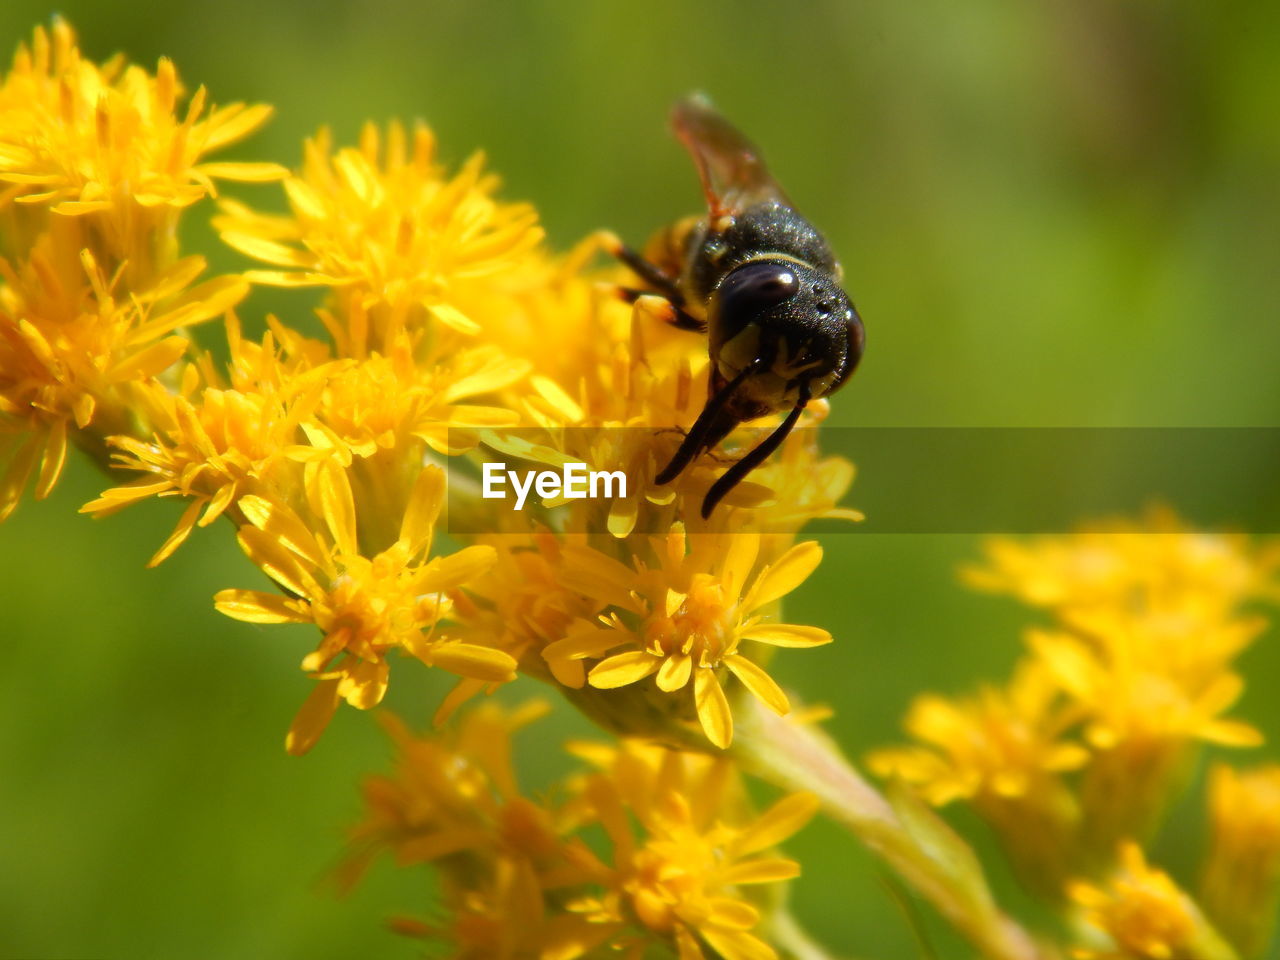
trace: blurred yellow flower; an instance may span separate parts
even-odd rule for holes
[[[1166,873],[1148,865],[1141,849],[1136,843],[1128,842],[1121,847],[1117,870],[1102,886],[1077,881],[1070,888],[1070,898],[1083,909],[1086,923],[1106,935],[1110,945],[1077,949],[1072,955],[1083,960],[1224,960],[1235,956],[1206,922],[1193,902]]]
[[[352,884],[381,851],[390,850],[401,867],[430,862],[441,872],[443,904],[452,915],[444,923],[397,919],[399,931],[451,945],[457,958],[545,958],[564,960],[606,954],[640,958],[650,946],[665,945],[686,960],[706,958],[708,949],[729,960],[778,957],[753,931],[772,904],[751,891],[798,875],[799,865],[770,851],[802,827],[817,810],[817,800],[806,794],[788,795],[758,817],[751,812],[743,786],[729,761],[627,741],[616,747],[587,742],[570,745],[571,751],[596,769],[572,778],[562,802],[533,801],[520,792],[512,769],[510,735],[546,710],[535,702],[510,713],[488,702],[467,712],[456,727],[436,736],[415,737],[396,719],[386,723],[400,750],[395,774],[368,779],[364,788],[366,815],[352,833],[353,854],[341,870],[343,883]],[[603,828],[607,848],[583,838],[598,825]]]
[[[1211,839],[1201,885],[1201,900],[1208,915],[1244,957],[1262,956],[1273,931],[1280,894],[1280,766],[1274,763],[1239,771],[1219,763],[1210,772],[1208,798]]]
[[[915,698],[903,726],[920,745],[883,749],[868,755],[870,771],[884,778],[896,777],[918,789],[927,801],[938,806],[966,799],[996,831],[1024,881],[1045,893],[1056,894],[1067,872],[1073,867],[1081,811],[1064,775],[1087,765],[1090,751],[1070,737],[1078,717],[1045,667],[1035,660],[1023,660],[1005,688],[985,686],[974,696],[957,701],[930,694]]]
[[[1275,596],[1275,575],[1280,555],[1273,547],[1253,548],[1245,536],[1191,531],[1168,510],[1156,510],[1140,522],[1120,521],[1096,525],[1079,534],[1040,537],[1023,542],[996,537],[986,544],[986,564],[964,569],[965,581],[979,589],[1013,595],[1025,603],[1061,612],[1125,608],[1136,614],[1151,610],[1203,617],[1219,615],[1254,597]]]

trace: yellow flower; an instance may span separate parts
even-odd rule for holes
[[[70,282],[58,277],[52,264],[52,251],[42,242],[19,271],[0,260],[0,338],[0,459],[11,444],[8,468],[0,485],[0,520],[12,511],[38,463],[37,499],[50,493],[64,466],[69,437],[87,447],[102,447],[105,435],[132,428],[140,392],[171,368],[187,352],[189,340],[176,332],[224,313],[248,292],[244,283],[227,277],[188,286],[205,267],[201,257],[183,259],[148,289],[122,290],[103,271],[88,248],[79,253]]]
[[[97,255],[113,270],[127,263],[128,277],[155,277],[156,250],[175,242],[161,227],[171,227],[173,212],[215,193],[214,178],[253,181],[280,179],[287,171],[275,164],[202,162],[205,156],[245,138],[270,117],[270,107],[235,104],[206,112],[204,88],[198,89],[180,118],[176,110],[183,91],[172,62],[161,58],[155,76],[117,56],[101,66],[82,60],[71,27],[57,18],[50,33],[37,27],[31,47],[21,46],[0,90],[0,182],[9,186],[0,193],[0,209],[10,203],[43,207],[60,218],[90,217],[99,231]]]
[[[1149,867],[1138,844],[1128,842],[1121,847],[1119,867],[1103,887],[1079,881],[1071,885],[1070,898],[1084,908],[1085,922],[1105,935],[1112,945],[1076,950],[1073,955],[1084,960],[1225,960],[1235,956],[1205,921],[1196,906],[1165,872]]]
[[[591,815],[603,825],[613,849],[602,895],[582,897],[568,906],[593,924],[616,930],[615,946],[632,945],[638,957],[645,944],[659,940],[674,944],[680,960],[705,960],[707,948],[726,960],[776,960],[776,951],[750,931],[762,921],[761,901],[752,902],[749,887],[791,879],[800,873],[796,862],[767,852],[803,827],[818,809],[818,800],[808,793],[789,794],[757,817],[749,813],[729,761],[626,740],[618,749],[584,744],[575,751],[605,769],[588,780],[583,795]]]
[[[1198,743],[1250,747],[1261,743],[1261,734],[1249,724],[1223,716],[1243,692],[1243,681],[1231,666],[1266,625],[1260,618],[1239,616],[1240,607],[1251,598],[1267,595],[1272,588],[1275,557],[1242,538],[1190,533],[1168,514],[1158,514],[1141,525],[1115,525],[1076,536],[1039,538],[1024,545],[1002,540],[988,546],[989,566],[968,576],[979,587],[1010,592],[1033,604],[1050,608],[1058,622],[1055,628],[1030,630],[1026,637],[1033,655],[1062,692],[1092,754],[1079,775],[1078,797],[1082,812],[1078,850],[1085,864],[1107,861],[1122,837],[1146,835],[1154,828]]]
[[[1099,751],[1132,744],[1184,743],[1195,740],[1240,747],[1259,745],[1262,736],[1255,728],[1242,722],[1220,718],[1244,692],[1241,677],[1224,669],[1220,663],[1193,674],[1178,670],[1181,651],[1199,643],[1211,648],[1218,635],[1159,630],[1149,621],[1133,622],[1120,616],[1092,619],[1089,633],[1031,631],[1028,638],[1033,650],[1087,716],[1086,739]],[[1248,624],[1247,636],[1257,634],[1256,624]],[[1234,648],[1241,646],[1233,634],[1227,641]]]
[[[1134,621],[1122,614],[1091,617],[1088,633],[1032,631],[1028,637],[1035,653],[1077,706],[1082,718],[1084,738],[1094,753],[1079,786],[1085,832],[1081,844],[1096,857],[1105,857],[1123,835],[1145,835],[1154,828],[1198,742],[1234,747],[1253,747],[1262,742],[1261,733],[1244,722],[1222,717],[1243,692],[1243,680],[1218,658],[1208,657],[1209,666],[1197,673],[1186,672],[1181,665],[1194,658],[1183,653],[1196,647],[1240,649],[1241,643],[1230,627],[1187,631],[1185,623],[1170,632],[1150,617]],[[1257,631],[1250,624],[1248,636]]]
[[[525,376],[528,364],[504,356],[497,348],[487,346],[458,352],[434,368],[417,367],[408,343],[395,343],[387,357],[377,353],[334,376],[327,385],[317,414],[324,425],[354,457],[370,457],[382,450],[390,450],[414,437],[439,454],[458,453],[461,435],[468,428],[513,425],[518,415],[504,408],[464,402],[477,395],[492,393]]]
[[[1261,956],[1270,940],[1280,893],[1280,765],[1270,764],[1239,772],[1224,765],[1216,765],[1210,773],[1208,803],[1212,837],[1201,886],[1203,903],[1207,913],[1244,956]]]
[[[1086,749],[1062,738],[1073,717],[1061,699],[1061,691],[1041,664],[1024,660],[1007,688],[984,687],[976,697],[955,701],[934,695],[919,696],[912,704],[904,725],[910,734],[927,746],[878,751],[868,759],[872,770],[882,776],[898,776],[922,788],[923,796],[937,806],[959,799],[1025,797],[1059,773],[1079,768],[1089,759]]]
[[[561,583],[609,608],[599,624],[579,622],[567,636],[542,651],[558,681],[568,686],[610,690],[639,682],[655,674],[657,692],[675,694],[692,685],[695,713],[709,741],[726,748],[732,740],[732,715],[718,673],[725,667],[742,685],[780,715],[790,710],[787,696],[757,663],[738,652],[743,639],[779,647],[810,647],[831,642],[830,633],[819,628],[771,622],[763,610],[803,582],[819,564],[823,552],[816,542],[798,544],[750,579],[762,542],[759,533],[688,536],[678,527],[665,537],[650,537],[652,565],[638,559],[634,569],[591,547],[570,546]],[[604,658],[587,672],[583,660]],[[611,654],[617,647],[631,648]]]
[[[593,881],[599,872],[593,855],[573,833],[579,821],[558,809],[544,806],[520,795],[511,759],[511,735],[547,712],[547,704],[535,700],[509,712],[489,702],[467,712],[458,726],[433,736],[415,736],[395,717],[382,716],[398,750],[394,774],[369,778],[364,785],[365,818],[351,831],[352,852],[338,876],[345,887],[355,883],[373,858],[387,849],[401,868],[431,862],[440,872],[442,902],[451,915],[445,922],[428,923],[412,918],[395,918],[392,925],[401,933],[451,945],[457,960],[542,960],[545,956],[571,960],[612,933],[565,912],[560,904],[567,893]]]
[[[189,398],[200,380],[197,368],[187,367],[181,394],[174,394],[160,384],[135,396],[136,404],[157,427],[156,435],[147,441],[126,435],[112,436],[114,466],[142,474],[138,479],[104,491],[100,497],[83,506],[80,511],[102,517],[151,496],[186,498],[189,502],[174,531],[148,563],[152,567],[163,561],[187,539],[195,525],[207,526],[229,509],[236,515],[235,503],[245,495],[291,489],[302,484],[302,460],[317,458],[317,453],[301,446],[302,430],[316,411],[329,371],[325,366],[310,369],[304,364],[286,363],[268,332],[261,346],[241,339],[234,319],[228,326],[232,356],[233,386],[227,389],[207,387],[195,398]]]
[[[105,438],[114,433],[150,432],[152,425],[138,420],[133,391],[163,377],[188,349],[182,329],[225,312],[248,292],[243,280],[224,277],[193,285],[206,266],[202,257],[178,258],[176,220],[182,209],[214,191],[213,178],[256,180],[279,178],[286,171],[271,164],[206,163],[201,158],[248,135],[268,117],[268,108],[235,105],[205,114],[203,89],[195,94],[182,117],[175,112],[181,91],[172,63],[162,59],[155,77],[118,57],[101,66],[82,60],[70,27],[56,19],[50,33],[37,28],[31,47],[22,46],[0,88],[0,374],[0,459],[8,462],[0,483],[0,519],[12,510],[34,471],[37,497],[47,496],[61,472],[69,440],[106,462]]]
[[[356,526],[356,508],[345,471],[333,460],[308,464],[307,496],[324,529],[314,532],[291,509],[255,495],[240,498],[238,506],[250,523],[240,529],[239,540],[247,555],[290,595],[285,597],[249,590],[223,590],[215,598],[216,608],[228,616],[254,623],[314,623],[325,634],[317,650],[305,657],[301,668],[320,681],[294,721],[285,745],[295,755],[311,749],[342,699],[362,710],[381,702],[389,677],[387,654],[395,648],[433,666],[495,685],[513,679],[516,662],[507,654],[492,648],[459,641],[437,628],[451,608],[450,593],[480,575],[495,561],[492,547],[472,546],[450,555],[430,557],[433,529],[443,501],[443,472],[432,466],[422,470],[396,542],[370,559],[361,553]]]
[[[257,213],[238,203],[223,202],[224,214],[216,222],[225,241],[243,253],[283,269],[250,271],[246,276],[254,282],[287,286],[332,286],[339,306],[331,315],[339,326],[350,321],[349,310],[358,310],[367,326],[357,331],[348,326],[339,345],[349,357],[390,344],[401,331],[420,329],[429,319],[460,334],[473,335],[480,331],[490,290],[500,285],[502,274],[519,267],[543,237],[532,206],[502,203],[492,198],[497,179],[482,172],[483,157],[475,154],[451,180],[446,178],[435,161],[435,139],[425,127],[417,126],[410,137],[394,123],[383,138],[375,126],[366,125],[358,147],[334,150],[326,131],[307,143],[302,171],[284,184],[293,215],[284,217]]]
[[[366,815],[351,833],[353,853],[342,871],[345,885],[355,882],[371,858],[388,848],[400,865],[423,863],[471,849],[487,857],[495,853],[491,846],[504,817],[532,829],[522,833],[510,830],[508,852],[540,850],[550,842],[542,830],[548,822],[526,811],[508,817],[503,806],[512,802],[528,805],[520,796],[511,760],[511,735],[547,713],[548,705],[540,701],[530,701],[510,713],[494,703],[484,703],[466,713],[460,725],[438,736],[415,736],[400,719],[384,713],[379,716],[398,749],[394,775],[369,777],[363,787]]]

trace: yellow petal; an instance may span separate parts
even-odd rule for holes
[[[316,263],[315,256],[305,251],[253,235],[231,231],[227,231],[221,235],[224,242],[233,248],[250,257],[280,266],[304,268],[314,267]]]
[[[173,488],[172,482],[166,480],[155,482],[141,481],[112,488],[105,491],[96,499],[82,506],[78,512],[97,514],[118,509],[122,506],[132,503]]]
[[[254,527],[242,527],[237,536],[243,550],[255,564],[277,583],[296,595],[313,598],[325,595],[326,591],[319,585],[311,574],[302,567],[296,555],[285,548],[277,538]]]
[[[429,312],[444,325],[466,334],[473,335],[480,332],[480,326],[455,307],[448,304],[438,303],[428,307]]]
[[[739,655],[731,655],[722,660],[730,670],[750,691],[778,715],[784,715],[790,711],[789,699],[767,672],[753,662]]]
[[[427,465],[418,475],[402,521],[400,537],[407,542],[412,553],[418,553],[430,540],[443,503],[445,488],[445,472],[435,465]]]
[[[273,108],[265,104],[248,106],[237,103],[223,108],[211,115],[205,123],[207,131],[203,146],[205,151],[210,152],[231,144],[247,136],[264,123],[273,114]]]
[[[781,647],[798,648],[814,647],[832,642],[832,638],[829,632],[820,628],[802,625],[761,623],[745,629],[742,634],[743,638]]]
[[[424,593],[446,592],[471,582],[495,565],[497,558],[495,548],[487,545],[473,545],[453,554],[435,557],[414,579],[414,584]]]
[[[243,182],[270,182],[283,179],[289,175],[289,169],[277,163],[263,162],[212,162],[197,165],[194,169],[205,176]]]
[[[458,675],[484,681],[499,683],[514,680],[517,663],[509,654],[495,649],[462,642],[447,642],[432,646],[430,652],[431,664]]]
[[[34,495],[37,500],[45,499],[51,492],[65,465],[67,450],[67,420],[60,418],[50,426],[43,450]]]
[[[763,858],[738,863],[726,869],[721,875],[722,881],[727,884],[742,885],[758,883],[771,883],[791,879],[801,874],[798,862],[783,858]]]
[[[319,681],[295,717],[286,738],[286,750],[291,755],[300,756],[311,750],[329,723],[339,703],[338,687],[339,680],[334,678]]]
[[[150,568],[157,566],[171,555],[188,537],[197,520],[200,510],[204,507],[204,500],[196,500],[189,504],[172,533],[150,559],[146,565]]]
[[[500,362],[491,363],[482,369],[461,378],[450,385],[443,394],[445,402],[450,403],[480,394],[490,393],[511,385],[526,376],[531,368],[531,364],[526,360],[503,357]]]
[[[819,799],[811,793],[799,792],[782,798],[760,816],[739,836],[734,849],[740,857],[778,845],[804,827],[820,808]]]
[[[574,660],[589,657],[602,657],[610,648],[621,645],[623,641],[623,635],[614,630],[579,621],[571,628],[566,636],[549,644],[543,648],[543,655],[548,661],[569,659]]]
[[[656,680],[657,686],[665,692],[673,692],[682,688],[688,683],[692,671],[693,657],[683,654],[674,654],[667,657],[658,673]]]
[[[299,610],[297,602],[283,596],[250,590],[226,589],[216,593],[214,599],[215,609],[231,618],[252,623],[270,623],[309,622],[311,618]]]
[[[536,375],[531,378],[530,383],[541,397],[548,401],[555,410],[569,423],[576,423],[582,420],[585,414],[580,405],[554,381],[542,375]]]
[[[728,747],[732,740],[733,724],[728,702],[712,668],[699,668],[694,675],[695,704],[700,722],[707,737],[714,745],[723,749]]]
[[[247,282],[274,286],[289,287],[332,286],[340,284],[336,278],[323,274],[313,272],[303,273],[292,273],[281,271],[259,270],[244,271],[243,277]]]
[[[676,929],[677,960],[705,960],[705,954],[685,925],[679,925]]]
[[[708,921],[718,927],[742,930],[749,930],[759,922],[760,916],[758,910],[743,901],[725,897],[708,898],[707,905],[710,911]]]
[[[747,578],[757,558],[760,541],[760,534],[743,532],[731,536],[723,567],[723,577],[730,595],[735,598],[740,597]]]
[[[340,552],[349,556],[360,553],[357,538],[355,503],[347,473],[335,460],[328,459],[317,464],[316,491],[324,519]]]
[[[270,537],[315,568],[321,568],[324,564],[324,555],[311,532],[289,508],[278,505],[257,495],[247,495],[238,501],[238,506],[248,520],[259,530]]]
[[[107,372],[107,378],[116,382],[154,377],[166,370],[184,354],[188,345],[187,339],[180,336],[172,336],[154,343],[143,349],[126,357]]]
[[[588,675],[589,685],[601,689],[611,689],[631,684],[651,675],[661,666],[662,660],[643,651],[628,651],[609,658],[596,665]]]
[[[823,552],[821,546],[815,541],[808,541],[794,546],[773,564],[766,568],[754,583],[743,606],[749,611],[765,605],[791,592],[811,574],[820,563]]]
[[[388,685],[389,673],[389,666],[385,660],[363,661],[341,678],[338,689],[339,695],[345,699],[349,705],[361,710],[368,710],[380,703],[384,696]]]

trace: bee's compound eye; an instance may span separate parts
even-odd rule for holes
[[[717,292],[720,311],[728,315],[744,315],[756,313],[789,299],[799,291],[800,283],[795,271],[785,264],[773,262],[758,262],[746,264],[732,271],[721,284]]]

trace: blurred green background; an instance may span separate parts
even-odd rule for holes
[[[366,118],[427,118],[454,161],[483,146],[512,197],[534,201],[559,246],[607,224],[638,243],[656,226],[699,207],[690,163],[665,132],[665,111],[679,94],[702,88],[760,144],[799,207],[830,235],[869,329],[864,367],[833,404],[839,425],[1280,426],[1280,5],[1135,2],[813,2],[411,2],[407,0],[181,3],[70,0],[60,6],[95,59],[121,50],[145,65],[170,55],[188,84],[207,83],[214,101],[271,101],[278,116],[236,155],[296,163],[302,138],[324,122],[349,141]],[[215,589],[258,582],[222,528],[205,531],[156,572],[142,566],[177,517],[175,505],[150,504],[96,524],[74,513],[105,481],[76,463],[49,503],[25,503],[0,532],[0,628],[7,650],[0,691],[0,956],[41,958],[414,957],[419,948],[381,928],[387,912],[423,913],[427,891],[418,875],[381,867],[345,902],[324,887],[365,772],[384,769],[389,751],[371,719],[344,708],[315,752],[301,761],[283,754],[282,735],[309,686],[296,667],[312,636],[230,622],[211,609]],[[1028,616],[1008,602],[962,591],[954,570],[979,549],[975,536],[828,536],[826,564],[791,600],[788,618],[832,628],[837,644],[776,659],[782,681],[839,711],[831,729],[855,755],[898,736],[898,720],[915,690],[959,691],[1008,670]],[[872,860],[836,829],[815,823],[790,845],[806,867],[793,889],[798,915],[839,955],[896,958],[922,954]],[[1245,657],[1252,686],[1241,711],[1273,737],[1280,734],[1279,657],[1272,639]],[[563,710],[523,739],[526,782],[536,789],[564,766],[556,743],[581,722]],[[1156,859],[1190,879],[1200,846],[1198,799],[1190,794],[1157,847]],[[0,47],[11,49],[54,11],[43,3],[9,0],[0,9]],[[424,721],[438,692],[419,670],[404,669],[392,684],[391,705]],[[940,957],[968,955],[932,918],[924,922]],[[226,269],[240,264],[197,226],[191,241]],[[1020,897],[996,864],[1000,894],[1017,906]],[[246,316],[279,306],[258,294]]]

